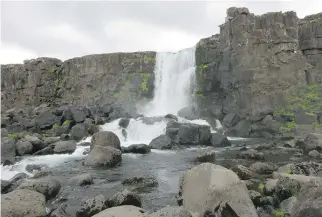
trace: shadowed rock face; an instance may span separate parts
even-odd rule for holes
[[[232,134],[243,136],[268,137],[278,134],[279,127],[273,120],[262,122],[267,115],[272,115],[278,108],[285,103],[284,96],[301,85],[305,85],[312,82],[321,82],[320,76],[316,70],[321,69],[316,60],[321,60],[321,39],[318,35],[321,30],[321,14],[310,16],[299,21],[295,12],[277,13],[269,13],[259,16],[250,13],[247,8],[228,8],[226,22],[220,26],[220,34],[214,35],[208,38],[201,39],[197,45],[196,52],[196,63],[197,67],[196,74],[197,85],[195,97],[199,106],[201,114],[205,116],[214,116],[221,120],[227,115],[238,115],[238,121]]]
[[[45,102],[61,104],[63,103],[74,104],[94,103],[98,98],[114,98],[117,100],[138,99],[144,97],[149,98],[152,96],[154,88],[154,79],[153,72],[155,61],[155,52],[137,52],[135,53],[118,53],[91,55],[70,59],[63,62],[57,59],[51,58],[40,58],[26,61],[22,64],[1,65],[1,77],[2,103],[5,108],[19,107],[28,105],[31,106],[37,106]]]

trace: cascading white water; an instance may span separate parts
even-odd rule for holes
[[[195,66],[195,47],[191,48],[185,49],[175,53],[167,52],[157,53],[156,58],[156,63],[154,72],[155,76],[155,89],[154,98],[150,104],[148,104],[143,113],[147,116],[154,116],[170,114],[176,114],[181,109],[189,105],[190,101],[192,82],[194,82]]]

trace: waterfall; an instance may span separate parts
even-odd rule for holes
[[[168,114],[177,114],[178,111],[184,107],[189,106],[192,92],[192,85],[194,81],[195,67],[195,47],[191,48],[185,49],[176,53],[168,52],[157,53],[156,58],[156,63],[154,72],[155,76],[155,88],[154,97],[152,101],[147,106],[144,110],[144,114],[147,116],[156,116]]]

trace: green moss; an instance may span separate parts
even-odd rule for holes
[[[258,189],[261,193],[264,189],[265,185],[262,183],[261,182],[258,186]]]
[[[205,97],[201,91],[196,91],[195,94],[196,97],[203,98]]]
[[[142,79],[141,86],[141,91],[144,92],[148,92],[148,79],[150,78],[151,74],[152,73],[145,73],[141,72],[143,73],[138,73],[140,74]]]
[[[286,123],[280,127],[280,131],[285,132],[289,132],[293,129],[296,128],[297,125],[295,121],[291,121]]]
[[[42,136],[42,137],[43,142],[46,138],[46,136]]]
[[[291,174],[291,172],[292,172],[290,168],[288,168],[283,171],[281,172],[287,174]]]
[[[203,64],[199,67],[202,69],[207,69],[208,68],[208,64]]]
[[[272,211],[272,215],[275,217],[284,217],[285,215],[286,214],[282,211],[277,209]]]
[[[51,73],[55,73],[57,70],[57,68],[55,67],[53,67],[47,70],[49,71],[47,72]]]
[[[8,138],[17,139],[18,139],[18,134],[14,133],[10,133],[9,135],[8,133]]]
[[[67,126],[70,122],[70,120],[65,120],[62,125],[63,126]]]
[[[59,127],[57,123],[55,123],[52,127],[52,129],[57,129]]]
[[[144,55],[144,60],[147,61],[153,61],[156,59],[152,56],[150,56]]]

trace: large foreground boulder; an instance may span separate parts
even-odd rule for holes
[[[121,150],[121,148],[120,141],[117,135],[112,132],[108,131],[102,131],[94,134],[93,135],[91,141],[90,149],[92,150],[95,146],[108,147],[112,147],[116,149]]]
[[[297,198],[297,202],[295,203],[291,212],[291,217],[303,217],[314,216],[318,217],[322,216],[322,181],[320,180],[311,180],[311,181],[307,183],[302,187],[300,192],[299,193]]]
[[[1,216],[4,217],[43,217],[47,216],[45,204],[46,203],[44,195],[41,194],[35,191],[26,189],[22,189],[20,190],[16,190],[7,194],[2,195],[1,198]]]
[[[54,148],[54,153],[64,154],[66,153],[70,154],[74,152],[76,150],[76,146],[77,146],[76,142],[72,141],[61,141],[57,142],[53,144]]]
[[[171,149],[173,145],[172,141],[169,136],[163,135],[161,135],[157,137],[152,140],[149,145],[152,149],[158,149],[160,150]]]
[[[146,211],[141,208],[135,206],[127,205],[122,205],[124,206],[120,206],[106,209],[99,213],[93,216],[94,217],[144,217]]]
[[[186,172],[181,179],[179,195],[183,206],[191,212],[193,216],[204,216],[204,214],[210,211],[214,211],[220,204],[227,203],[239,217],[258,217],[257,213],[248,193],[246,186],[238,177],[234,172],[221,166],[209,163],[204,163],[193,168]]]
[[[116,165],[122,161],[122,152],[119,150],[109,146],[104,147],[100,146],[94,146],[94,147],[91,151],[87,157],[85,161],[85,165],[87,166],[100,167],[98,166],[112,167]]]
[[[46,197],[46,200],[52,199],[56,197],[56,196],[59,192],[61,187],[60,183],[56,180],[52,178],[46,177],[44,178],[29,180],[28,180],[22,183],[18,188],[19,189],[28,189],[36,191],[42,194]]]

